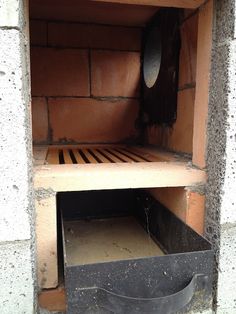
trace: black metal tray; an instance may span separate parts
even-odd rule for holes
[[[133,215],[160,248],[166,254],[162,256],[151,256],[108,261],[97,260],[97,262],[72,264],[68,255],[68,242],[63,229],[64,266],[64,270],[67,299],[67,314],[74,314],[87,313],[91,314],[104,313],[159,314],[196,312],[211,307],[212,276],[213,254],[210,243],[194,231],[158,202],[145,192],[138,190],[123,190],[118,191],[97,191],[83,192],[60,195],[58,204],[62,212],[62,228],[65,224],[67,229],[70,224],[69,221],[76,220],[88,220]]]

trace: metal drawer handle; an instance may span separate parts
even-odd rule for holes
[[[163,314],[174,313],[179,310],[186,306],[192,299],[195,294],[205,290],[208,280],[208,276],[201,274],[195,274],[189,284],[185,288],[178,292],[168,296],[153,298],[138,298],[125,296],[114,293],[102,288],[97,287],[85,288],[79,290],[84,294],[87,293],[94,299],[96,299],[96,307],[104,308],[112,313],[119,314],[129,313],[132,314],[142,314],[146,313],[151,314]]]

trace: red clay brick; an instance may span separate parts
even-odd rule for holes
[[[118,27],[102,26],[91,26],[90,30],[92,35],[91,47],[96,48],[101,48],[123,50],[136,51],[140,51],[141,47],[141,29],[137,28]]]
[[[189,84],[196,83],[196,66],[197,44],[198,22],[198,13],[193,16],[185,21],[181,28],[181,39],[182,39],[180,55],[179,76],[179,87],[183,87]]]
[[[67,49],[39,48],[32,47],[31,52],[32,92],[33,96],[89,96],[89,77],[88,54],[87,50]]]
[[[49,23],[48,28],[48,37],[49,45],[63,47],[71,47],[94,48],[98,48],[118,50],[122,50],[139,51],[141,46],[141,29],[137,28],[132,28],[112,26],[90,25],[74,23]]]
[[[47,44],[47,26],[45,21],[30,20],[30,43],[33,45],[42,45],[46,46]]]
[[[202,168],[206,168],[206,159],[207,137],[208,113],[209,99],[210,79],[211,67],[212,45],[213,40],[212,37],[212,29],[214,21],[214,1],[210,0],[203,6],[199,12],[198,37],[197,61],[196,86],[196,95],[194,109],[194,120],[193,143],[193,156],[192,161],[195,166]]]
[[[175,123],[172,128],[166,128],[163,134],[163,146],[171,150],[181,152],[187,153],[191,154],[193,146],[193,124],[194,110],[195,88],[187,89],[178,92],[178,96],[177,115],[177,119]]]
[[[50,46],[69,47],[77,47],[88,48],[89,46],[90,34],[90,26],[86,24],[68,23],[49,23],[48,28],[48,42]]]
[[[195,88],[189,88],[178,92],[177,117],[176,121],[173,127],[154,126],[147,128],[148,142],[149,144],[161,146],[171,150],[185,153],[192,154],[193,150],[193,126],[194,112],[195,92]]]
[[[112,102],[108,101],[101,101],[89,98],[54,98],[49,100],[49,106],[50,126],[52,130],[53,137],[53,141],[57,142],[61,141],[95,143],[108,142],[118,142],[134,136],[136,132],[134,125],[137,117],[139,108],[138,101],[134,100],[120,100]]]
[[[33,137],[33,141],[36,143],[43,143],[47,142],[48,130],[48,116],[47,103],[45,98],[39,97],[33,97],[32,100],[32,119]]]
[[[92,95],[97,96],[112,96],[135,97],[139,97],[140,66],[140,54],[137,52],[122,52],[100,51],[92,51],[91,56],[91,83]]]
[[[66,298],[65,291],[64,287],[60,287],[53,289],[48,289],[42,290],[39,294],[38,299],[40,307],[49,311],[56,311],[65,312],[66,310]]]
[[[205,206],[205,196],[199,194],[195,192],[188,191],[187,197],[188,199],[188,208],[187,212],[186,223],[191,226],[194,230],[200,234],[203,234],[204,230]]]

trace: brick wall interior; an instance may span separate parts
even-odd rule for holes
[[[75,142],[84,143],[118,142],[132,139],[136,137],[135,121],[137,117],[139,108],[140,53],[141,37],[141,29],[134,27],[125,27],[83,24],[77,23],[51,22],[31,20],[31,59],[32,93],[33,137],[35,143],[71,143]]]
[[[31,20],[31,59],[32,93],[33,137],[35,143],[115,143],[135,140],[138,135],[138,131],[135,127],[135,122],[139,111],[140,57],[142,29],[138,27],[132,27],[77,23],[73,22],[57,22],[42,20]],[[195,90],[196,64],[198,17],[198,13],[188,10],[183,12],[181,28],[181,44],[177,114],[177,119],[172,128],[153,126],[147,129],[147,142],[176,151],[192,153],[193,125]]]

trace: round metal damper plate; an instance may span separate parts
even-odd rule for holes
[[[157,80],[159,74],[161,62],[161,36],[160,29],[157,27],[152,27],[149,32],[144,50],[144,57],[143,70],[144,80],[147,87],[149,88],[153,87]]]

